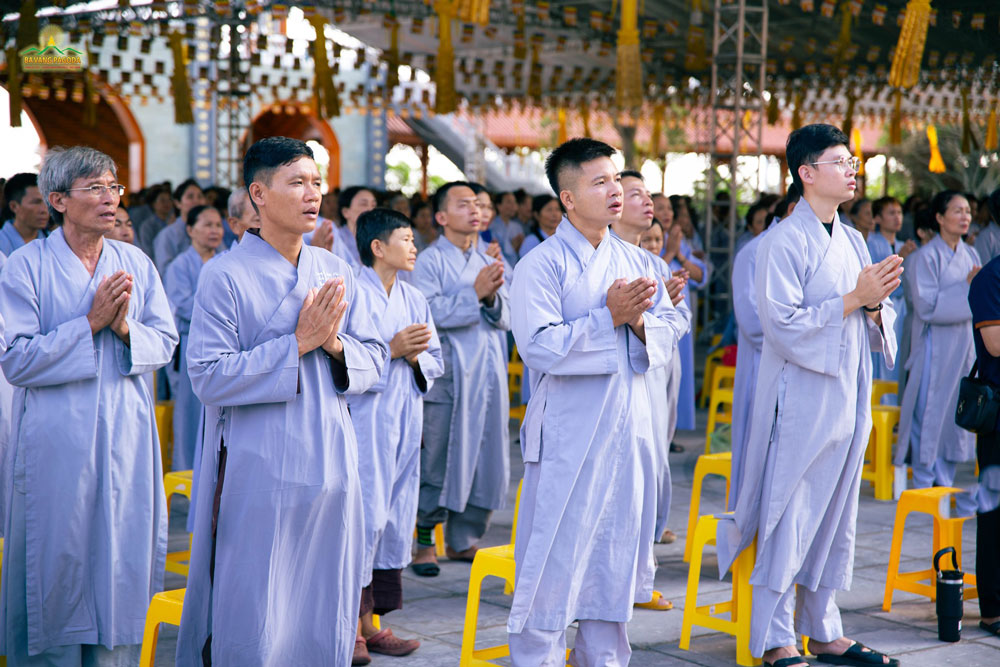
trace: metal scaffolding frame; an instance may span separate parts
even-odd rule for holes
[[[709,164],[707,169],[705,247],[713,266],[713,277],[706,297],[702,302],[704,321],[709,322],[714,311],[730,312],[732,307],[731,272],[737,232],[737,207],[741,186],[758,190],[763,126],[767,105],[764,97],[767,54],[768,0],[715,0],[711,77],[709,133]],[[738,161],[742,157],[757,157],[759,167],[750,174],[740,174]],[[716,200],[716,191],[721,189],[728,191],[728,199]]]
[[[231,189],[239,187],[242,183],[243,139],[253,140],[247,135],[251,128],[251,97],[252,89],[249,80],[250,65],[248,36],[252,32],[245,21],[245,32],[241,33],[237,28],[242,23],[237,20],[226,24],[229,28],[229,52],[225,67],[220,67],[214,96],[216,141],[215,183]]]

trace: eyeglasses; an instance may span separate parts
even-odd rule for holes
[[[75,188],[67,189],[66,192],[80,191],[84,191],[95,197],[99,197],[107,191],[110,191],[120,197],[125,193],[125,186],[118,184],[104,185],[96,184],[91,186],[82,188]]]
[[[841,170],[845,172],[849,170],[852,171],[857,172],[861,164],[861,160],[857,157],[843,157],[843,156],[837,160],[832,160],[809,163],[811,165],[832,164],[836,164],[840,166]]]

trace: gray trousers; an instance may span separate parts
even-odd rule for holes
[[[447,470],[447,456],[450,437],[450,426],[452,414],[452,404],[424,402],[423,446],[421,450],[420,469],[420,486],[417,519],[417,527],[430,528],[445,522],[445,541],[453,550],[461,552],[475,545],[486,532],[489,526],[492,510],[467,504],[464,511],[456,512],[440,505],[440,500]]]
[[[835,600],[835,590],[820,586],[814,593],[803,586],[792,586],[782,594],[764,586],[753,586],[750,643],[750,651],[753,656],[761,656],[767,651],[779,647],[796,645],[796,624],[799,633],[823,643],[831,642],[843,636],[843,631],[840,612]]]
[[[111,650],[99,645],[70,645],[54,647],[35,655],[28,655],[28,629],[26,587],[26,548],[24,528],[25,522],[25,494],[17,490],[16,484],[12,496],[10,532],[7,536],[8,557],[2,565],[6,570],[7,590],[3,593],[7,607],[7,624],[4,629],[7,646],[7,664],[11,667],[135,667],[140,663],[141,645],[125,645],[115,647]]]

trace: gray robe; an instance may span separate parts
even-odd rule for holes
[[[485,509],[503,508],[509,481],[509,397],[507,389],[506,331],[510,328],[510,309],[507,284],[500,287],[492,310],[483,306],[472,286],[480,270],[495,260],[485,254],[485,244],[478,243],[478,234],[468,257],[443,235],[418,256],[411,282],[427,299],[440,340],[444,372],[425,395],[425,403],[448,403],[452,405],[451,423],[445,427],[449,435],[446,470],[438,506],[462,513],[468,504]],[[424,429],[443,427],[425,421]]]
[[[881,328],[859,309],[844,319],[842,295],[854,290],[861,268],[871,262],[863,237],[836,217],[829,235],[804,198],[789,217],[768,233],[759,246],[755,276],[758,309],[764,337],[753,412],[734,518],[720,522],[718,540],[720,574],[724,575],[736,557],[757,536],[756,564],[750,583],[784,593],[792,584],[846,590],[851,582],[861,467],[870,431],[871,349],[881,350],[888,361],[895,357],[894,314],[889,298],[883,301]]]
[[[910,453],[925,467],[929,467],[940,455],[950,462],[970,461],[975,455],[975,435],[957,426],[954,419],[960,378],[968,374],[975,360],[971,312],[968,301],[969,283],[966,275],[981,262],[975,248],[959,241],[954,254],[940,236],[936,236],[914,255],[911,280],[914,310],[909,357],[906,362],[908,377],[901,407],[898,442],[894,462],[898,466],[904,465]],[[929,374],[925,406],[918,405],[918,395],[925,372]],[[910,438],[914,431],[914,411],[923,409],[918,437]]]

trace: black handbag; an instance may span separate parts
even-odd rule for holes
[[[977,434],[990,433],[996,430],[998,414],[1000,410],[1000,390],[981,378],[977,378],[978,360],[971,369],[969,376],[961,378],[955,416],[955,423],[962,428]]]

